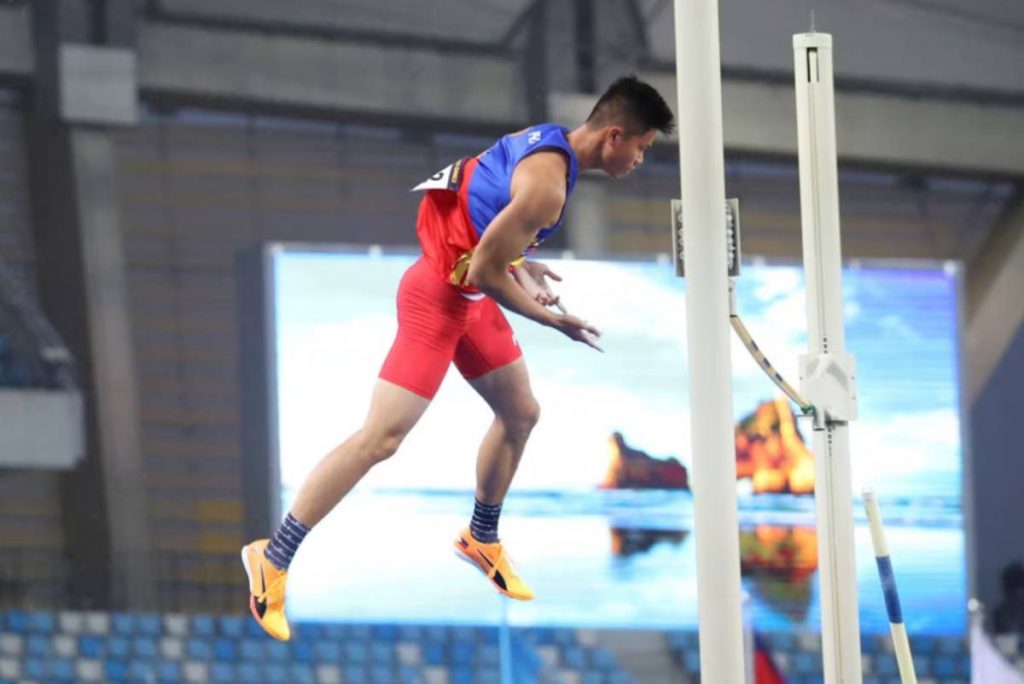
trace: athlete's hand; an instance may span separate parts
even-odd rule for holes
[[[591,325],[584,320],[567,313],[564,313],[556,318],[555,327],[561,332],[571,339],[585,344],[603,353],[603,349],[597,344],[597,340],[601,337],[600,331],[595,327]]]
[[[555,273],[543,263],[532,261],[526,261],[513,271],[516,280],[525,292],[533,299],[544,306],[553,306],[558,304],[560,298],[551,289],[546,278],[561,282],[561,277]]]

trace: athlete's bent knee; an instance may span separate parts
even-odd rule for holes
[[[524,440],[528,437],[539,420],[540,416],[540,407],[536,399],[531,398],[516,406],[516,410],[512,413],[501,417],[506,430],[511,436]]]
[[[364,436],[364,444],[363,452],[372,465],[386,460],[395,454],[404,438],[404,434],[400,434],[395,432],[368,434]]]

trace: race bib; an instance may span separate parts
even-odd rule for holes
[[[462,172],[466,159],[460,159],[434,174],[424,181],[414,187],[411,191],[413,192],[437,189],[453,191],[457,191],[462,179]]]

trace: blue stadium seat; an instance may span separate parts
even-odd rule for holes
[[[776,632],[765,636],[771,651],[795,651],[797,647],[796,639],[793,634],[785,632]]]
[[[955,666],[957,675],[967,678],[969,678],[971,673],[971,665],[969,652],[962,652],[954,656]]]
[[[450,669],[450,684],[475,684],[475,674],[473,670],[467,667],[458,665]]]
[[[433,666],[446,664],[446,655],[444,646],[439,643],[434,643],[426,642],[422,648],[422,656],[424,664]]]
[[[632,679],[626,673],[619,671],[608,674],[608,680],[609,684],[632,684]]]
[[[217,637],[213,642],[213,650],[214,658],[219,661],[234,661],[237,657],[237,644],[235,640],[225,637]]]
[[[288,643],[291,659],[300,663],[312,663],[316,660],[313,646],[310,642],[303,640],[293,640]]]
[[[899,673],[899,667],[896,663],[896,656],[890,653],[882,653],[874,658],[874,673],[882,677],[886,677]]]
[[[222,635],[233,637],[241,637],[245,631],[245,624],[248,622],[254,622],[254,620],[233,616],[223,616],[218,619],[219,625],[219,630]]]
[[[369,625],[361,624],[350,624],[345,626],[345,638],[352,640],[361,640],[366,641],[371,639],[373,635],[372,629]]]
[[[955,636],[941,636],[936,638],[937,652],[944,654],[960,654],[967,651],[967,646],[964,638]]]
[[[151,637],[137,637],[132,640],[131,645],[132,651],[137,658],[150,659],[156,658],[157,654],[157,643],[155,639]]]
[[[120,659],[126,659],[132,654],[131,644],[129,640],[122,636],[109,637],[106,641],[106,652],[109,657]]]
[[[132,636],[136,634],[136,620],[134,615],[123,613],[113,613],[111,616],[111,630],[113,634],[125,636]]]
[[[342,656],[329,659],[335,661],[343,660],[344,662],[354,664],[365,664],[369,657],[369,649],[366,643],[361,641],[347,642],[341,648]],[[329,648],[336,648],[339,646],[333,642],[326,642],[330,644]]]
[[[477,639],[477,631],[475,627],[457,626],[452,629],[451,636],[453,641],[458,642],[463,642],[476,643]]]
[[[931,675],[931,659],[926,655],[914,653],[913,658],[915,672],[918,677],[927,677]]]
[[[210,660],[212,657],[212,650],[210,642],[204,639],[193,637],[187,639],[185,652],[188,658],[194,660]]]
[[[193,635],[209,637],[214,635],[216,631],[216,627],[214,619],[208,615],[193,615],[190,619],[190,630]]]
[[[365,668],[361,665],[354,665],[350,664],[343,667],[344,684],[369,684],[369,678]]]
[[[421,684],[422,678],[417,668],[410,666],[401,666],[398,671],[398,684]]]
[[[563,648],[562,655],[562,661],[565,665],[574,670],[583,670],[586,666],[586,658],[583,650],[577,646]]]
[[[272,640],[265,640],[264,646],[265,658],[271,662],[277,662],[287,660],[289,656],[289,651],[287,643],[271,639]]]
[[[816,658],[809,653],[805,652],[798,652],[793,655],[792,662],[792,669],[795,673],[804,674],[815,672],[821,668],[820,660]]]
[[[480,664],[489,666],[498,665],[500,658],[500,652],[499,647],[495,644],[487,643],[480,646],[477,651],[477,659]]]
[[[334,623],[314,623],[309,625],[313,634],[321,639],[328,640],[342,641],[348,638],[345,625]]]
[[[617,668],[617,664],[614,655],[606,649],[602,648],[594,648],[591,653],[591,661],[593,666],[598,669],[604,671],[612,671]]]
[[[255,663],[240,663],[237,668],[238,672],[238,681],[255,684],[263,680],[263,670],[262,666]]]
[[[428,642],[446,642],[448,639],[448,632],[444,627],[438,626],[428,626],[424,628],[424,640]]]
[[[262,661],[265,657],[265,638],[258,639],[252,638],[245,638],[238,642],[239,646],[240,658],[245,661],[249,662],[254,661]]]
[[[131,660],[128,669],[129,678],[133,681],[150,682],[156,678],[157,669],[155,663],[147,660]]]
[[[157,666],[157,681],[163,684],[176,684],[182,681],[182,676],[180,664],[175,661],[160,661]]]
[[[309,664],[293,663],[288,667],[288,681],[294,684],[316,684],[316,677],[315,672]]]
[[[12,611],[7,611],[6,618],[6,628],[10,631],[18,633],[25,633],[29,631],[30,625],[28,614],[23,611]]]
[[[282,682],[286,681],[288,669],[284,664],[272,662],[264,666],[264,671],[265,681],[274,683],[275,682]]]
[[[46,664],[48,673],[47,682],[60,682],[75,680],[75,665],[74,661],[68,658],[50,658]]]
[[[87,658],[98,658],[103,655],[104,647],[103,640],[101,637],[92,635],[86,635],[78,637],[78,652],[80,656]]]
[[[52,641],[50,637],[37,634],[32,634],[27,637],[25,641],[25,652],[30,656],[44,658],[50,655],[51,651]]]
[[[125,681],[128,677],[128,666],[124,660],[116,659],[109,659],[104,662],[104,673],[107,681],[118,682]],[[73,674],[74,669],[69,662],[69,669],[71,673],[70,679]]]
[[[910,636],[911,647],[912,653],[929,654],[937,650],[937,643],[935,638],[929,635]]]
[[[533,642],[539,645],[549,644],[554,643],[554,636],[555,630],[550,628],[536,628],[529,631],[531,637]]]
[[[398,628],[398,636],[399,640],[404,641],[419,642],[424,636],[423,629],[418,625],[400,625]]]
[[[136,632],[142,634],[152,636],[160,636],[162,629],[162,624],[160,616],[155,614],[141,614],[136,617]]]
[[[933,674],[938,677],[952,677],[958,674],[958,669],[956,661],[954,657],[947,655],[942,655],[933,659]]]
[[[575,630],[569,629],[556,629],[553,634],[553,642],[561,646],[575,645],[577,643]]]
[[[374,625],[371,630],[372,638],[376,640],[387,642],[393,642],[398,640],[398,630],[394,625],[388,624],[381,624],[379,625]]]
[[[471,665],[474,659],[475,647],[474,643],[463,641],[457,641],[451,645],[450,659],[453,664],[460,666],[466,666]]]
[[[218,683],[231,684],[240,680],[238,675],[236,666],[231,663],[215,662],[210,665],[210,678],[212,682]]]
[[[22,671],[24,676],[32,679],[45,680],[48,674],[47,668],[45,660],[36,658],[29,658],[23,661]]]
[[[339,644],[334,641],[320,641],[315,643],[314,650],[317,662],[339,663],[342,659],[342,650]],[[346,650],[350,647],[354,649],[357,648],[357,644],[346,644]]]
[[[56,628],[56,620],[54,614],[50,612],[37,611],[28,614],[29,627],[30,631],[46,634],[53,634]]]
[[[376,664],[371,667],[370,672],[370,680],[371,684],[393,684],[396,678],[394,671],[390,665],[380,664]]]
[[[480,667],[475,670],[475,682],[480,683],[499,682],[501,677],[499,668],[493,667]]]
[[[376,664],[392,664],[395,660],[395,653],[393,643],[389,641],[385,643],[373,642],[370,647],[370,657],[372,662]]]

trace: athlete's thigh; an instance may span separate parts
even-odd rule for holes
[[[532,416],[535,421],[538,409],[536,400],[533,394],[525,359],[521,356],[514,361],[475,378],[467,380],[470,385],[487,403],[497,416],[508,419],[525,419]]]
[[[528,371],[519,346],[509,323],[495,302],[489,298],[482,302],[481,316],[466,332],[458,342],[454,359],[456,366],[469,383],[497,414],[511,416],[535,410],[535,402],[530,384]]]
[[[498,305],[489,297],[479,302],[480,316],[470,324],[458,341],[455,351],[454,362],[463,377],[470,381],[495,371],[521,358],[522,352],[511,327]]]
[[[401,440],[408,434],[422,416],[431,402],[431,399],[386,380],[378,379],[373,392],[370,408],[363,429],[373,435]]]
[[[452,287],[440,281],[424,260],[420,260],[407,271],[400,284],[397,298],[398,328],[395,339],[379,374],[380,379],[401,387],[428,399],[433,397],[440,385],[455,354],[458,343],[467,328],[475,317],[474,303],[465,299]]]

